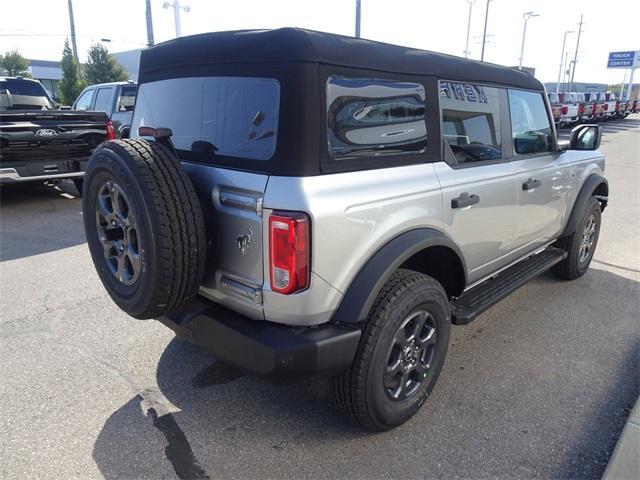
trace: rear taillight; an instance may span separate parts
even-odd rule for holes
[[[117,137],[116,134],[113,124],[110,120],[107,120],[105,124],[106,132],[106,140],[116,140]]]
[[[579,109],[579,113],[583,114],[585,110],[585,106],[582,104],[580,104]]]
[[[620,106],[620,101],[616,101],[615,106],[615,110],[618,110]]]
[[[300,212],[275,212],[269,216],[269,258],[271,290],[283,294],[290,294],[308,288],[310,279],[310,237],[309,232],[310,228],[308,216]]]
[[[608,109],[608,105],[609,104],[605,103],[602,105],[603,109],[603,110],[607,111]]]
[[[568,112],[568,107],[566,106],[562,106],[561,110],[562,114],[566,115]]]

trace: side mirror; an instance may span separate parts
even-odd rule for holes
[[[569,150],[596,150],[599,148],[601,140],[601,128],[599,125],[591,124],[586,124],[575,127],[571,132],[569,143]]]

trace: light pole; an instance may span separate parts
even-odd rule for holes
[[[481,61],[484,61],[485,46],[486,42],[487,30],[488,19],[489,9],[489,5],[492,0],[486,0],[486,8],[485,15],[484,28],[482,44],[481,57]]]
[[[527,23],[530,18],[539,16],[539,14],[532,12],[525,12],[523,15],[523,22],[524,20],[523,31],[521,49],[519,61],[519,70],[522,70],[523,57],[524,51],[526,32],[527,27]]]
[[[567,35],[571,33],[574,33],[574,31],[565,31],[563,40],[561,57],[560,58],[560,64],[558,76],[558,79],[556,87],[556,93],[559,93],[561,78],[562,71],[564,63],[565,51],[565,50]]]
[[[475,0],[467,0],[469,4],[468,22],[467,29],[466,40],[466,44],[464,54],[465,58],[468,58],[470,54],[469,47],[470,26],[471,22],[472,14],[472,9],[473,5],[475,2]]]
[[[573,87],[574,79],[576,66],[578,59],[579,48],[580,44],[580,40],[582,29],[582,25],[584,24],[583,20],[583,16],[581,13],[581,16],[579,24],[579,28],[577,38],[576,49],[573,62],[572,70],[570,78],[570,84],[571,90]]]
[[[361,0],[356,0],[356,8],[355,29],[355,36],[356,38],[360,38],[361,34]]]
[[[180,12],[180,10],[184,10],[185,13],[188,13],[190,10],[190,6],[180,6],[179,0],[173,0],[173,3],[166,1],[163,4],[163,8],[166,9],[173,7],[174,11],[174,17],[176,38],[179,38],[181,35]]]

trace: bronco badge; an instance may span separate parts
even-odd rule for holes
[[[251,247],[252,243],[252,237],[253,233],[251,229],[247,229],[247,233],[240,235],[236,238],[236,246],[240,249],[242,254],[244,255],[246,251]]]

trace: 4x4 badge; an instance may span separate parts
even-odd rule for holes
[[[244,255],[246,251],[251,247],[252,243],[252,237],[253,233],[251,229],[247,229],[247,233],[240,235],[236,238],[236,246],[240,249],[242,254]]]

